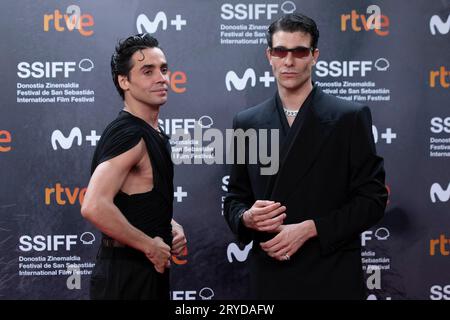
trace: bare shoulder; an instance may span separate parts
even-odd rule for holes
[[[133,147],[119,155],[116,156],[100,164],[98,167],[106,166],[110,167],[114,167],[118,169],[123,169],[128,171],[139,163],[146,154],[147,150],[143,138],[141,138],[139,142]]]
[[[135,146],[117,156],[103,162],[97,166],[91,177],[87,190],[85,200],[93,200],[94,202],[103,197],[111,200],[117,194],[129,173],[132,168],[135,167],[146,154],[146,148],[143,138]]]

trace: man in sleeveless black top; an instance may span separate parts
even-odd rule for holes
[[[111,59],[111,67],[114,84],[124,101],[124,108],[115,120],[106,127],[97,146],[92,162],[91,177],[81,210],[82,215],[99,229],[103,235],[95,266],[91,278],[90,295],[92,299],[146,299],[169,300],[169,276],[170,256],[179,254],[185,249],[186,241],[183,228],[172,219],[173,199],[173,169],[169,139],[158,125],[159,108],[167,101],[168,79],[168,66],[163,52],[158,46],[158,41],[147,34],[140,34],[121,41]]]

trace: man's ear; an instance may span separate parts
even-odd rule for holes
[[[315,48],[317,49],[314,49],[313,56],[313,64],[314,66],[317,62],[319,57],[320,51],[319,53],[319,49]]]
[[[123,75],[118,75],[118,83],[120,87],[123,91],[125,91],[129,90],[129,82],[127,76]]]

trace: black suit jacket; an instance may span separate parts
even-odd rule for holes
[[[304,113],[301,119],[296,119],[286,135],[281,134],[280,168],[276,175],[268,176],[261,175],[260,164],[236,164],[232,166],[227,195],[225,199],[225,217],[231,229],[241,241],[247,243],[253,240],[253,248],[249,257],[252,298],[285,299],[362,299],[365,295],[360,252],[360,233],[377,223],[383,216],[387,199],[383,159],[377,156],[372,133],[371,114],[369,108],[328,95],[315,87],[302,107]],[[284,224],[298,223],[312,218],[316,225],[318,236],[309,240],[292,256],[290,261],[276,261],[260,249],[259,242],[272,238],[274,234],[256,232],[245,227],[239,216],[256,201],[265,199],[278,201],[287,207]],[[272,98],[235,116],[233,125],[234,129],[283,129],[284,115],[281,110],[278,94]]]

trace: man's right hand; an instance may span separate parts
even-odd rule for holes
[[[282,225],[284,220],[286,217],[286,207],[281,205],[281,203],[272,201],[262,200],[257,200],[251,208],[244,212],[242,219],[245,226],[252,229],[259,231],[270,232],[275,232]]]
[[[152,262],[156,271],[160,273],[164,273],[165,268],[170,266],[170,261],[169,259],[171,254],[170,253],[171,248],[165,243],[161,237],[155,236],[152,240],[150,245],[145,252],[146,257]]]

